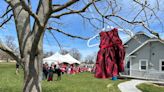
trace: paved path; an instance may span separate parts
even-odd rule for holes
[[[119,84],[118,87],[121,91],[122,92],[143,92],[141,91],[137,88],[136,89],[136,85],[146,82],[148,81],[140,80],[132,80],[130,81],[124,82]]]

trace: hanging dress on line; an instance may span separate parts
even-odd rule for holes
[[[119,72],[123,72],[124,70],[124,62],[125,52],[124,48],[122,44],[122,42],[118,35],[118,30],[115,28],[110,31],[104,32],[100,32],[100,44],[99,46],[100,50],[98,52],[96,64],[95,75],[96,78],[109,78],[115,76],[117,76]]]

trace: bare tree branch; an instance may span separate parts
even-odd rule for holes
[[[134,36],[121,25],[109,18],[106,19],[110,21],[119,27],[124,30],[125,33],[131,37]]]
[[[130,21],[122,17],[117,15],[112,14],[110,15],[106,15],[105,18],[108,19],[110,18],[108,17],[116,17],[130,24],[140,24],[144,21]]]
[[[147,27],[145,23],[143,22],[142,24],[144,28],[150,32],[150,33],[154,35],[160,39],[161,39],[159,35],[160,34],[152,30],[148,27]]]
[[[162,29],[163,29],[163,25],[164,26],[162,22],[158,16],[156,14],[154,10],[145,4],[143,4],[137,1],[138,0],[132,0],[135,2],[140,5],[145,7],[151,11],[152,11],[152,12],[157,19],[160,23],[162,25]]]
[[[53,37],[57,43],[60,49],[61,50],[62,50],[62,46],[61,45],[55,36],[52,32],[53,31],[49,31],[50,33]]]
[[[62,6],[59,4],[54,4],[51,6],[55,8],[56,7]]]
[[[163,24],[159,17],[157,16],[154,10],[147,5],[147,1],[145,1],[145,4],[143,4],[137,1],[138,0],[132,0],[143,7],[145,7],[151,11],[152,11],[152,12],[157,19],[160,23],[162,26],[162,30],[163,28]],[[146,21],[148,25],[147,27],[146,24],[143,22],[141,23],[143,27],[149,31],[150,33],[154,35],[160,39],[159,33],[158,33],[154,31],[149,28],[148,17],[147,19],[146,11],[144,9],[145,18],[146,16]],[[158,2],[158,0],[157,1],[158,6],[159,5]]]
[[[101,29],[94,23],[92,23],[92,20],[96,20],[101,23],[108,25],[109,25],[109,23],[97,18],[91,18],[93,17],[89,18],[91,17],[87,17],[79,13],[78,15],[79,15],[83,18],[87,20],[88,20],[91,25],[92,26],[98,30]]]
[[[31,0],[28,0],[28,5],[31,9],[32,8],[31,4]]]
[[[54,24],[54,23],[61,26],[65,23],[62,22],[53,20],[50,20],[48,23],[48,25]]]
[[[65,35],[69,37],[76,38],[84,40],[88,40],[90,38],[86,38],[78,36],[72,35],[68,33],[66,33],[56,28],[51,27],[47,27],[48,30],[54,30]]]
[[[95,0],[92,1],[94,7],[96,10],[98,14],[102,16],[103,19],[104,15],[100,12],[95,3],[97,1]]]
[[[159,6],[159,0],[155,0],[157,1],[157,8],[159,11],[160,7],[159,9],[160,4]]]
[[[91,25],[92,26],[98,30],[100,28],[96,27],[98,26],[94,24],[96,23],[92,23],[92,20],[99,20],[97,21],[101,22],[103,21],[97,18],[89,18],[85,16],[84,16],[81,14],[79,14],[82,18],[87,19]]]
[[[148,27],[150,27],[147,14],[145,8],[144,10],[144,14],[146,19],[146,24],[147,22]]]
[[[32,11],[31,7],[30,7],[26,4],[25,0],[21,0],[22,7],[35,19],[39,26],[43,26],[44,25],[40,23],[42,22],[39,21],[38,15],[37,15],[34,13]],[[30,2],[29,1],[29,3],[30,3]]]
[[[62,13],[63,14],[53,15],[50,17],[52,18],[60,18],[61,16],[70,14],[81,13],[85,12],[89,6],[93,4],[93,2],[91,2],[86,5],[80,10],[75,10],[69,9],[70,11]],[[101,0],[97,0],[95,1],[99,1]]]
[[[10,7],[8,6],[6,10],[7,11],[3,13],[1,17],[0,15],[0,18],[2,18],[6,16],[12,9],[7,9]]]
[[[142,7],[142,8],[136,15],[133,19],[134,22],[136,19],[145,8],[145,6]]]
[[[103,14],[105,14],[109,11],[110,7],[110,5],[109,1],[106,0],[107,6],[106,11],[105,9]]]
[[[10,15],[10,17],[4,20],[0,25],[0,27],[3,27],[3,25],[10,21],[10,20],[13,16],[14,15]]]
[[[1,40],[0,41],[0,49],[8,54],[13,58],[21,65],[22,65],[21,62],[20,58],[18,58],[20,57],[15,54],[14,53],[10,48],[3,44]]]
[[[79,1],[80,0],[69,0],[68,2],[63,5],[56,6],[52,6],[52,13],[55,12],[61,11],[62,10],[66,8]]]
[[[146,25],[144,22],[145,21],[130,21],[120,16],[114,15],[109,15],[104,18],[109,19],[109,18],[107,17],[112,16],[119,18],[124,21],[130,24],[140,24],[147,30],[152,34],[159,38],[160,38],[159,34],[156,32],[152,30],[148,27]]]

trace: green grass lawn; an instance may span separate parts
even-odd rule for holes
[[[152,84],[148,83],[150,84],[146,83],[144,83],[137,86],[137,88],[138,88],[144,92],[164,92],[164,87],[163,86],[159,86]]]
[[[93,77],[93,74],[89,73],[79,73],[81,74],[72,75],[68,75],[66,74],[62,76],[62,80],[58,81],[47,82],[46,80],[42,81],[42,88],[43,92],[120,92],[118,88],[117,87],[118,83],[125,81],[126,80],[121,80],[113,81],[110,79],[97,79]],[[23,83],[23,73],[22,70],[20,75],[16,75],[15,72],[15,64],[11,63],[0,63],[0,92],[20,92],[22,91]],[[107,86],[108,84],[108,88]]]

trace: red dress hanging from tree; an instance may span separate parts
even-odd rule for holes
[[[118,35],[118,30],[115,28],[110,31],[104,32],[102,32],[100,34],[100,49],[97,56],[96,66],[95,75],[96,78],[107,78],[115,76],[117,76],[119,72],[123,72],[124,70],[124,62],[125,52],[124,48],[122,44],[122,42]]]

